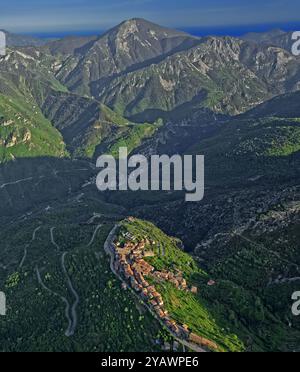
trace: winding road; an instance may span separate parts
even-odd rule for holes
[[[73,285],[66,268],[65,263],[65,258],[68,252],[64,252],[61,258],[61,261],[62,269],[67,280],[68,286],[75,299],[75,300],[71,308],[71,312],[72,322],[71,326],[66,334],[66,336],[73,336],[75,332],[77,325],[78,321],[77,312],[76,310],[79,303],[80,303],[80,299],[78,294],[76,290],[74,289]]]
[[[68,301],[65,297],[60,295],[47,287],[44,283],[41,277],[38,267],[35,268],[39,284],[43,287],[42,288],[51,294],[55,296],[60,298],[64,303],[66,305],[65,310],[65,315],[67,319],[68,323],[68,327],[65,332],[65,334],[68,338],[72,333],[73,329],[73,322],[70,316],[70,305]]]
[[[30,244],[27,244],[24,248],[24,252],[23,256],[19,265],[19,269],[21,269],[23,266],[27,256],[27,249],[29,248]]]
[[[288,283],[293,283],[299,281],[300,281],[300,277],[295,277],[293,278],[289,278],[277,279],[273,281],[270,282],[268,286],[275,285],[283,284]]]
[[[14,185],[24,182],[31,181],[35,178],[32,177],[28,178],[22,179],[12,182],[5,183],[0,186],[0,189],[2,189],[10,185]]]
[[[87,246],[88,247],[90,247],[93,243],[97,234],[99,230],[102,226],[102,224],[99,224],[96,228],[90,241]]]
[[[66,336],[69,337],[74,335],[78,324],[77,307],[80,302],[80,298],[72,283],[71,279],[68,273],[65,263],[65,259],[68,253],[69,252],[64,252],[61,257],[61,266],[63,273],[66,278],[68,287],[70,292],[75,299],[71,307],[70,304],[66,297],[62,296],[48,288],[43,282],[39,271],[36,266],[36,271],[39,283],[46,290],[52,294],[59,297],[66,305],[65,314],[68,321],[68,327],[65,333]],[[55,227],[50,228],[50,234],[51,242],[56,248],[59,252],[61,250],[60,246],[56,243],[54,237],[54,233]],[[36,229],[33,234],[33,240],[35,239],[38,229]]]
[[[59,245],[55,242],[54,237],[54,230],[57,228],[53,227],[50,229],[50,234],[51,242],[56,248],[57,250],[61,250],[60,249]]]
[[[24,248],[24,254],[21,261],[19,265],[19,269],[21,269],[23,266],[27,256],[27,251],[30,246],[30,244],[27,244]],[[36,228],[33,233],[31,242],[35,241],[36,237],[36,233],[40,230],[41,226],[40,226]]]

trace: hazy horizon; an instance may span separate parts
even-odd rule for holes
[[[254,0],[250,3],[237,0],[202,0],[200,4],[199,0],[191,0],[177,1],[175,7],[172,0],[166,0],[162,2],[158,0],[110,0],[109,2],[101,0],[46,0],[42,2],[35,0],[24,2],[17,0],[11,0],[1,6],[0,21],[0,28],[16,33],[38,35],[92,34],[105,31],[127,19],[134,18],[142,18],[167,27],[185,30],[192,30],[192,33],[201,34],[217,33],[238,35],[250,31],[258,31],[276,28],[294,29],[300,26],[299,16],[300,12],[300,2],[296,0],[267,0],[263,3],[258,0]]]
[[[294,23],[288,23],[284,24],[280,23],[253,25],[230,26],[224,27],[213,27],[215,26],[207,27],[196,26],[190,27],[171,27],[188,33],[195,36],[218,35],[222,36],[228,35],[237,37],[252,32],[258,33],[261,32],[265,32],[277,29],[280,29],[287,32],[290,31],[300,30],[300,22],[296,22]],[[15,32],[8,29],[2,28],[0,25],[0,29],[5,29],[6,31],[22,35],[32,36],[42,38],[58,38],[70,36],[88,36],[99,35],[103,34],[113,27],[113,26],[106,29],[84,30],[55,31],[51,32],[36,32],[32,31],[24,32]],[[159,25],[165,26],[163,23]],[[158,24],[158,22],[153,22]]]

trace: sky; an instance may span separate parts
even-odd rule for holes
[[[292,30],[299,25],[300,30],[300,0],[294,0],[26,0],[8,0],[1,1],[0,12],[0,29],[5,29],[12,32],[38,34],[65,34],[72,33],[77,34],[96,33],[104,31],[127,19],[140,17],[162,25],[185,30],[195,33],[224,33],[237,34],[246,31],[260,31],[279,27]]]

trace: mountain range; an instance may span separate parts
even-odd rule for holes
[[[196,37],[183,32],[162,27],[142,19],[130,19],[99,36],[75,37],[46,41],[7,33],[8,43],[7,54],[0,59],[0,288],[5,288],[10,302],[7,320],[0,319],[0,340],[6,340],[4,349],[12,351],[44,350],[85,351],[157,351],[165,341],[173,343],[174,339],[136,299],[129,291],[121,290],[119,281],[111,272],[102,246],[113,227],[129,215],[135,221],[127,226],[138,234],[153,234],[150,238],[168,247],[170,256],[151,258],[161,270],[180,270],[187,275],[188,284],[199,287],[198,294],[185,296],[168,285],[162,287],[169,311],[174,318],[214,342],[221,351],[299,351],[300,327],[299,318],[293,317],[290,310],[290,299],[299,282],[300,260],[298,245],[299,225],[300,125],[300,59],[291,54],[291,35],[279,30],[258,34],[253,33],[240,37]],[[206,198],[200,203],[185,203],[181,193],[151,192],[97,192],[95,161],[98,155],[106,153],[117,155],[120,146],[127,146],[130,153],[153,154],[204,154],[206,161]],[[20,310],[26,300],[25,317]]]
[[[53,41],[39,47],[30,39],[23,42],[36,45],[9,50],[7,56],[1,60],[1,90],[4,94],[11,93],[14,99],[17,95],[28,96],[51,122],[59,129],[56,121],[64,120],[65,141],[71,152],[87,154],[92,157],[97,147],[105,139],[106,125],[98,114],[86,121],[86,116],[91,116],[90,105],[107,107],[120,117],[123,123],[153,123],[161,119],[165,122],[171,121],[188,119],[192,112],[209,111],[217,115],[238,115],[278,95],[296,91],[299,87],[299,59],[293,56],[286,50],[268,44],[227,37],[213,37],[197,38],[181,32],[167,29],[140,19],[133,19],[123,23],[99,37],[76,37]],[[65,104],[66,99],[70,108],[73,104],[80,107],[75,124],[71,114],[68,118],[61,112],[67,109]],[[77,134],[84,132],[82,144]],[[78,106],[78,100],[83,99],[84,104]],[[139,133],[143,139],[144,131],[140,128]]]

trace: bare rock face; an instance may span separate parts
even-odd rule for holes
[[[7,55],[0,59],[0,95],[25,100],[31,114],[21,126],[28,128],[40,112],[51,122],[58,134],[62,136],[71,153],[78,153],[78,148],[89,146],[89,153],[109,137],[129,135],[120,129],[120,123],[130,132],[129,123],[155,123],[160,118],[167,126],[159,132],[160,140],[154,139],[153,143],[162,144],[170,138],[176,138],[176,147],[181,148],[179,139],[184,137],[189,144],[195,134],[203,133],[197,126],[203,128],[204,120],[209,126],[225,115],[238,115],[263,103],[276,96],[296,91],[300,88],[300,60],[278,45],[269,43],[266,36],[264,42],[228,37],[213,37],[197,38],[182,32],[165,28],[142,19],[132,19],[122,23],[101,36],[83,37],[70,37],[40,46],[8,49]],[[5,128],[15,127],[9,114],[0,127]],[[34,140],[33,134],[25,136],[25,143]],[[287,35],[275,32],[274,38]]]
[[[78,48],[73,48],[52,69],[56,77],[74,93],[93,97],[130,119],[139,121],[152,120],[163,117],[165,112],[170,112],[183,106],[186,113],[196,104],[199,108],[208,107],[214,112],[234,115],[239,114],[277,95],[297,90],[299,86],[299,60],[279,45],[259,41],[255,42],[248,37],[243,40],[229,37],[216,37],[196,38],[181,32],[162,27],[141,19],[132,19],[121,24],[100,37],[88,41],[78,40]],[[55,43],[62,43],[62,49],[67,40]],[[285,35],[276,33],[276,37]],[[52,50],[54,56],[58,55]]]
[[[122,23],[108,32],[104,35],[91,42],[79,47],[66,62],[57,75],[60,80],[69,87],[76,92],[96,95],[92,83],[104,84],[112,77],[148,64],[156,59],[160,59],[168,53],[198,44],[199,40],[185,33],[164,28],[141,19],[134,19]],[[86,79],[90,80],[86,83]]]
[[[22,144],[30,143],[32,138],[32,136],[31,132],[27,129],[22,129],[16,128],[16,130],[14,130],[5,137],[7,138],[1,138],[1,143],[4,147],[9,148],[11,148],[18,145],[24,143]]]

